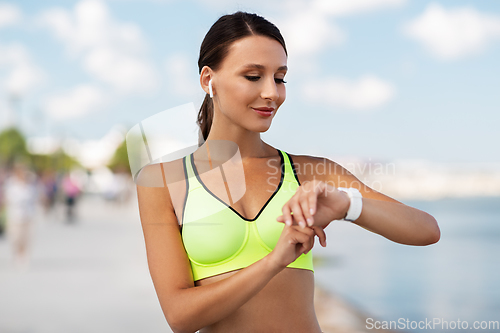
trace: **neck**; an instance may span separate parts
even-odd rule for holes
[[[243,161],[253,158],[263,158],[275,154],[275,149],[263,141],[260,136],[260,132],[256,132],[245,129],[233,123],[229,123],[221,124],[215,121],[215,118],[210,131],[207,140],[226,140],[235,143],[238,147],[241,157]]]

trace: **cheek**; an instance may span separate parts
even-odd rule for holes
[[[286,98],[286,88],[283,84],[283,87],[280,87],[279,92],[279,96],[280,104],[283,103]]]
[[[225,89],[228,99],[233,100],[240,100],[246,96],[249,92],[249,85],[244,82],[240,81],[234,82],[233,80],[233,83],[226,86]]]
[[[229,88],[230,94],[231,94],[229,98],[235,103],[241,103],[246,104],[253,103],[257,99],[258,99],[260,95],[258,85],[249,81],[247,82],[241,81],[235,83]]]

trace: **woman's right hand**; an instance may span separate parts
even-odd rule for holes
[[[306,253],[306,254],[311,250],[314,245],[314,237],[317,233],[322,243],[326,244],[326,236],[322,228],[314,227],[302,227],[297,224],[289,226],[285,224],[284,228],[276,245],[269,255],[277,266],[284,268],[297,259],[301,254]]]

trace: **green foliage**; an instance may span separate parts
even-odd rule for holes
[[[34,169],[38,172],[49,171],[51,170],[67,172],[77,166],[81,166],[79,162],[70,156],[66,154],[60,149],[52,154],[46,155],[40,155],[34,154],[30,155],[32,164]]]
[[[11,127],[4,130],[0,133],[0,166],[9,167],[13,165],[17,161],[28,162],[29,158],[29,154],[26,148],[26,141],[23,135],[16,127]]]
[[[60,149],[52,154],[44,155],[30,154],[26,147],[26,141],[22,133],[17,129],[13,127],[0,132],[0,168],[11,168],[16,162],[20,162],[33,168],[35,172],[40,172],[52,170],[55,171],[68,171],[76,166],[80,164],[73,158],[65,153]]]
[[[130,169],[128,155],[127,150],[126,141],[124,140],[121,145],[117,148],[113,156],[108,165],[109,168],[114,172],[130,172]]]

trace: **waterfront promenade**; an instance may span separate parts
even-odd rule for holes
[[[10,256],[10,250],[5,237],[0,238],[0,333],[106,333],[171,332],[159,305],[148,271],[144,242],[138,212],[136,199],[133,195],[127,204],[108,203],[97,197],[83,197],[76,209],[77,220],[72,225],[65,222],[64,207],[59,206],[46,217],[40,209],[32,231],[31,261],[28,267],[13,267]],[[317,288],[315,296],[318,317],[324,333],[357,332],[369,332],[364,327],[364,316],[337,297]]]

